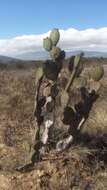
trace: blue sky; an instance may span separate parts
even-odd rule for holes
[[[88,28],[92,28],[96,29],[107,26],[107,0],[0,0],[0,39],[7,39],[18,36],[24,35],[37,34],[41,34],[47,32],[51,29],[56,27],[64,30],[70,28],[74,28],[78,30],[84,30]]]
[[[73,51],[77,50],[100,51],[107,51],[107,0],[0,0],[0,55],[3,55],[15,57],[24,53],[43,51],[43,39],[49,35],[50,30],[54,28],[59,28],[61,37],[58,46],[66,51],[67,50]]]

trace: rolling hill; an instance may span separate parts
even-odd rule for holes
[[[29,52],[21,54],[17,56],[16,57],[16,58],[24,60],[41,60],[50,59],[50,54],[48,52],[44,51],[41,51],[37,52]],[[107,57],[107,52],[103,52],[89,51],[83,51],[85,55],[83,56],[88,57]],[[72,56],[73,55],[80,53],[82,51],[67,51],[66,54],[66,58],[68,58]]]
[[[15,63],[23,61],[43,60],[50,59],[50,54],[48,52],[44,51],[41,51],[37,52],[29,52],[25,53],[15,56],[15,58],[11,57],[5,56],[0,55],[0,63],[13,63],[13,62]],[[91,51],[83,51],[84,52],[84,56],[87,57],[100,57],[107,58],[107,52],[103,52]],[[83,52],[81,51],[67,51],[66,54],[66,58],[68,58],[81,52]]]
[[[0,63],[4,63],[17,62],[22,61],[20,59],[9,57],[8,56],[4,56],[0,55]]]

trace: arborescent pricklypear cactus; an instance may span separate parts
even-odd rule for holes
[[[83,70],[83,66],[82,59],[83,53],[78,54],[72,57],[71,61],[74,63],[65,68],[64,64],[65,52],[61,50],[58,46],[56,46],[60,38],[60,34],[58,29],[53,29],[51,33],[50,32],[50,37],[45,38],[43,41],[43,46],[45,50],[49,52],[52,59],[45,61],[43,67],[38,69],[36,73],[36,88],[35,99],[34,114],[36,126],[34,152],[31,159],[31,165],[34,165],[35,162],[41,159],[41,155],[45,152],[49,152],[49,150],[52,150],[52,142],[56,148],[56,152],[62,151],[67,148],[71,144],[75,137],[75,131],[79,130],[80,131],[83,124],[87,117],[93,103],[96,97],[95,98],[96,93],[92,86],[92,92],[89,92],[86,86],[87,85],[87,81],[83,76],[82,79],[80,75]],[[92,70],[90,75],[94,82],[100,80],[104,74],[104,70],[102,66],[95,66]],[[75,94],[72,93],[73,87],[77,86],[76,90],[80,92],[82,99],[83,100],[78,102],[78,97],[77,100],[77,105],[76,102],[72,108],[73,97],[75,100]],[[61,131],[65,126],[67,127],[66,136],[63,136],[61,140],[60,138],[55,136],[54,131],[53,133],[55,127]],[[67,70],[67,75],[65,70]]]
[[[83,53],[78,54],[72,57],[70,66],[66,68],[63,61],[65,57],[65,52],[60,49],[60,48],[56,46],[60,38],[60,34],[58,29],[53,29],[51,33],[50,32],[50,37],[45,38],[43,41],[43,46],[45,50],[49,52],[53,60],[49,60],[45,61],[43,67],[38,68],[36,75],[36,87],[35,98],[34,115],[36,124],[36,128],[34,142],[34,152],[31,158],[31,164],[26,166],[33,166],[35,162],[41,159],[41,155],[55,147],[57,152],[65,150],[72,142],[76,136],[77,130],[81,130],[81,127],[87,118],[92,105],[95,100],[96,91],[95,87],[97,86],[97,89],[99,89],[99,85],[100,84],[96,85],[95,81],[99,81],[102,77],[104,73],[104,70],[102,66],[96,66],[92,68],[91,73],[92,82],[95,84],[91,84],[92,89],[90,93],[86,87],[87,83],[87,78],[79,76],[83,70],[84,66],[82,60]],[[56,134],[60,131],[61,133],[66,130],[66,132],[62,138],[60,141],[60,136],[55,135],[55,128],[57,128]],[[78,90],[81,95],[81,101],[78,97],[76,98]],[[67,75],[66,71],[67,69]]]

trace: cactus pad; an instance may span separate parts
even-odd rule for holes
[[[94,81],[98,81],[103,77],[104,73],[104,71],[103,66],[99,66],[101,65],[93,67],[90,73],[91,77]]]
[[[46,51],[50,51],[52,48],[52,43],[51,39],[47,37],[48,38],[43,39],[43,46]]]
[[[36,72],[36,81],[40,80],[44,73],[43,70],[43,68],[39,67]]]
[[[56,46],[59,40],[60,36],[59,30],[57,29],[53,29],[50,34],[50,38],[52,41],[52,45]]]
[[[78,66],[77,70],[75,74],[76,78],[77,76],[78,78],[83,70],[83,63],[81,61]]]
[[[61,49],[59,47],[53,46],[51,51],[50,52],[51,56],[53,59],[57,59],[60,55]]]

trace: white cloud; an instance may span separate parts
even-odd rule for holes
[[[77,30],[73,28],[72,28],[65,30],[60,30],[61,37],[58,45],[63,49],[67,51],[68,50],[82,50],[101,51],[107,51],[107,27],[103,27],[105,28],[95,29]],[[35,52],[43,50],[42,44],[43,40],[46,36],[49,36],[50,31],[48,32],[43,34],[37,35],[25,35],[17,37],[10,39],[4,40],[0,40],[0,54],[3,55],[10,56],[14,56],[14,57],[20,54],[27,52]]]

